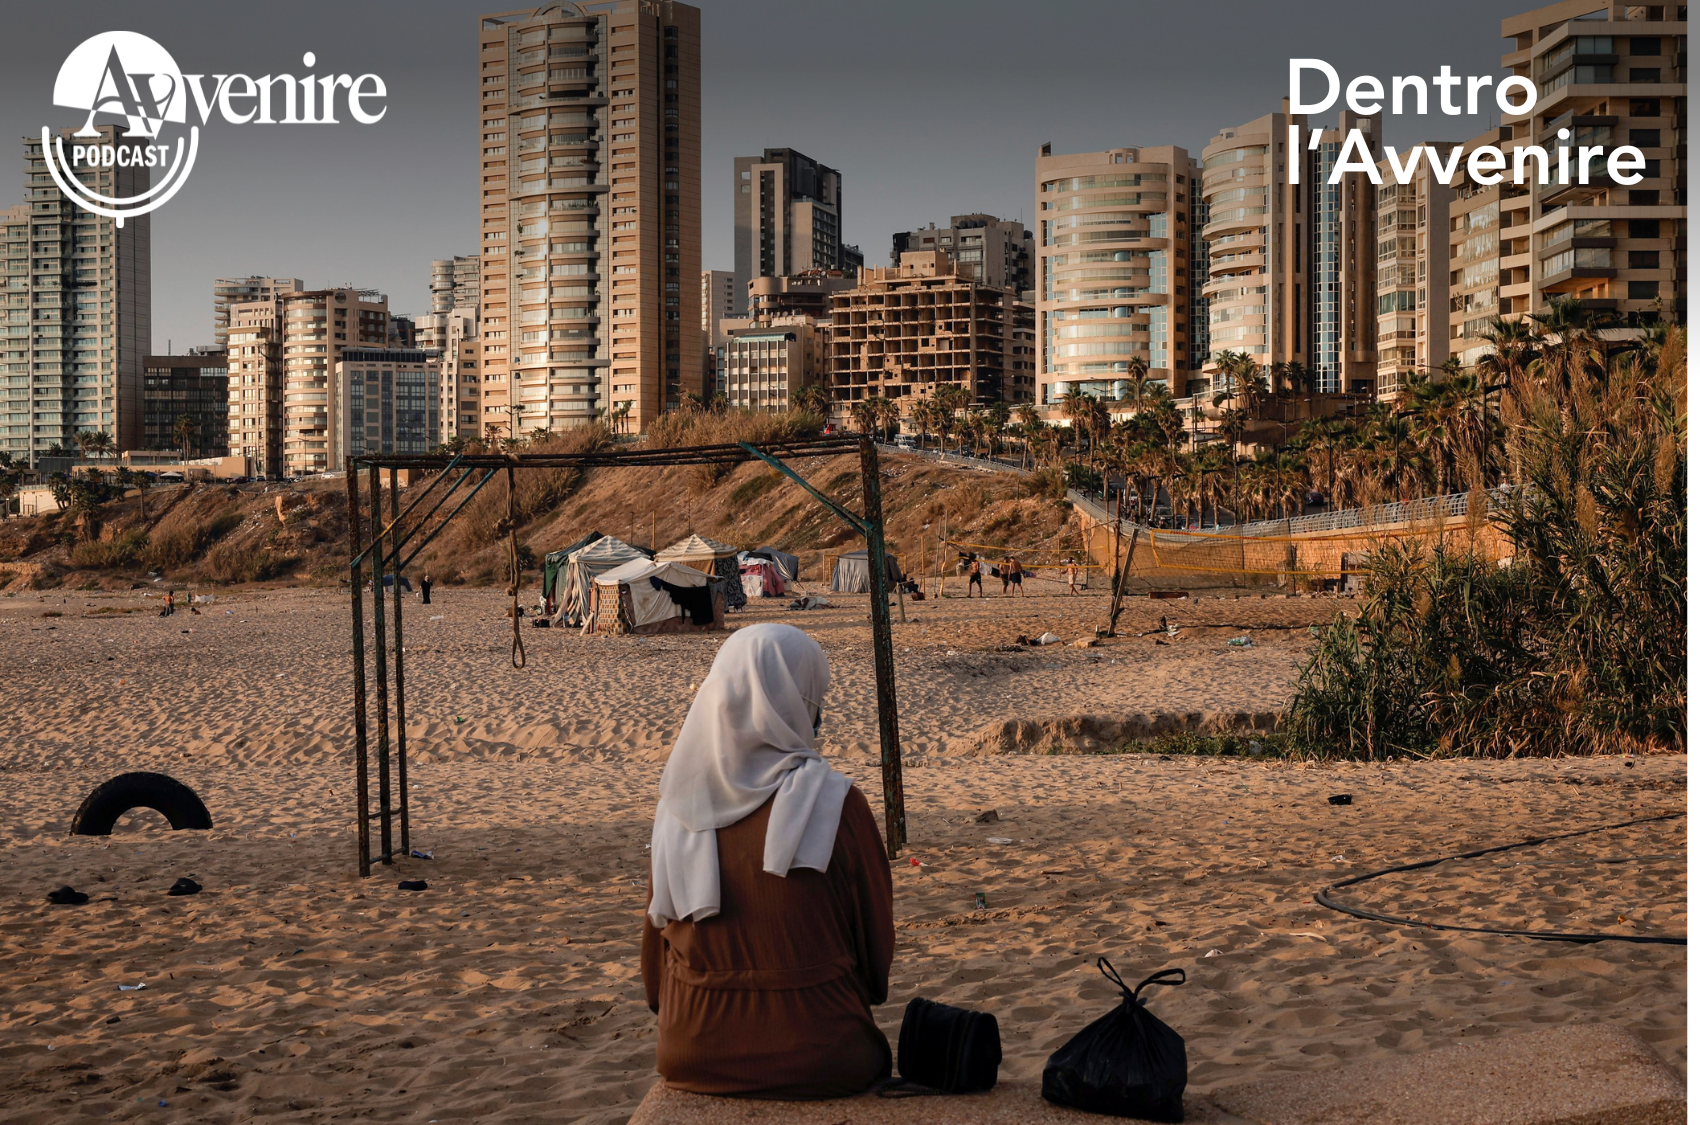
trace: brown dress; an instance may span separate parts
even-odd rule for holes
[[[891,1053],[887,1039],[872,1020],[871,1006],[885,1002],[895,942],[890,867],[865,795],[853,786],[845,797],[833,854],[826,872],[795,868],[784,879],[761,870],[771,801],[742,820],[717,832],[721,879],[721,912],[701,922],[673,921],[660,931],[644,918],[641,966],[649,1005],[660,1016],[656,1068],[670,1087],[697,1093],[787,1099],[829,1098],[859,1093],[891,1072]]]

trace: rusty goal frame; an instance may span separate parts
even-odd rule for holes
[[[887,563],[877,449],[867,435],[828,435],[773,443],[742,443],[673,448],[622,447],[586,453],[463,453],[436,455],[379,454],[348,457],[346,465],[350,551],[349,580],[352,622],[354,753],[359,874],[369,876],[374,858],[387,865],[411,851],[407,769],[406,708],[401,576],[418,555],[495,476],[504,474],[511,497],[516,471],[530,468],[653,467],[736,464],[760,460],[799,486],[867,541],[876,690],[887,852],[894,859],[907,839],[897,719]],[[864,512],[856,514],[820,492],[784,463],[791,458],[852,453],[860,454]],[[402,508],[396,475],[403,470],[429,477]],[[378,792],[375,810],[369,785],[375,756]],[[369,582],[373,596],[369,623],[364,594]],[[372,843],[372,822],[377,821],[379,839],[375,858]],[[393,597],[387,618],[384,600],[386,583]],[[382,506],[386,486],[389,498],[387,520]]]

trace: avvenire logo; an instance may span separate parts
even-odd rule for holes
[[[82,209],[117,220],[154,211],[178,192],[192,169],[198,152],[200,129],[216,111],[229,124],[338,124],[339,97],[354,122],[374,125],[387,114],[385,83],[376,74],[304,75],[183,74],[169,52],[151,38],[134,32],[114,31],[93,36],[74,49],[61,66],[54,87],[53,104],[88,113],[69,146],[45,125],[42,134],[44,160],[61,192]],[[163,179],[129,198],[99,194],[78,179],[73,169],[93,167],[165,168]],[[96,121],[103,113],[125,119],[124,140],[145,143],[105,144]],[[187,126],[187,135],[176,135],[174,145],[161,136],[168,125]],[[315,55],[308,51],[302,62],[309,71],[315,64]],[[190,124],[191,104],[200,124]]]

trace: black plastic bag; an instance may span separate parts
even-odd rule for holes
[[[939,1003],[916,997],[908,1003],[901,1028],[897,1058],[899,1073],[906,1082],[948,1094],[988,1091],[995,1085],[1002,1056],[998,1024],[994,1015]]]
[[[1186,1051],[1182,1037],[1143,1007],[1138,993],[1147,985],[1176,985],[1185,983],[1184,969],[1167,969],[1151,975],[1130,992],[1110,962],[1100,957],[1098,969],[1123,991],[1120,1005],[1085,1028],[1051,1056],[1043,1072],[1042,1095],[1052,1103],[1084,1111],[1164,1122],[1183,1121],[1182,1097],[1187,1081]]]

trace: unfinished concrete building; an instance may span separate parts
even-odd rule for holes
[[[881,395],[897,400],[905,419],[918,399],[947,384],[965,387],[975,404],[1032,402],[1034,394],[1033,313],[1014,290],[979,284],[941,251],[905,252],[896,268],[863,268],[858,287],[833,295],[830,377],[834,422],[844,423],[855,402]]]

